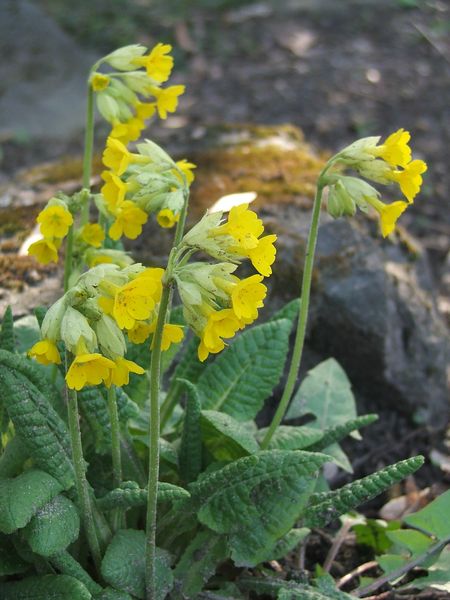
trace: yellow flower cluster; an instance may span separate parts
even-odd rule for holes
[[[174,63],[173,58],[170,54],[172,47],[167,44],[159,43],[147,53],[147,47],[140,45],[132,45],[121,48],[110,54],[97,63],[96,69],[105,64],[115,70],[108,73],[101,73],[96,70],[91,73],[90,84],[96,95],[97,107],[104,118],[112,124],[111,136],[125,144],[138,139],[146,125],[146,121],[157,112],[161,119],[166,119],[168,114],[176,111],[179,96],[184,93],[185,85],[175,85],[164,88],[160,86],[169,79]]]
[[[45,208],[40,212],[37,218],[37,222],[40,227],[40,232],[43,237],[29,246],[28,254],[35,256],[38,261],[42,264],[46,264],[58,261],[58,250],[64,237],[68,234],[69,229],[73,223],[73,218],[68,208],[66,203],[58,198],[52,198],[47,204]]]
[[[161,227],[168,228],[172,227],[177,223],[184,200],[185,189],[194,179],[193,170],[196,166],[186,160],[175,162],[162,150],[150,142],[139,144],[137,153],[131,153],[119,139],[109,136],[103,156],[103,164],[109,169],[102,173],[103,184],[101,191],[104,201],[103,207],[107,217],[113,217],[114,221],[109,230],[109,235],[114,241],[123,236],[134,240],[142,233],[142,229],[148,218],[148,214],[154,212]]]
[[[328,203],[328,211],[334,218],[344,214],[353,215],[357,206],[365,211],[369,205],[379,213],[382,236],[386,237],[394,231],[398,218],[414,200],[415,196],[419,193],[423,181],[421,176],[427,169],[426,163],[421,160],[412,160],[412,153],[409,143],[411,137],[410,132],[400,129],[393,133],[380,145],[380,137],[362,138],[338,153],[336,159],[355,169],[365,178],[385,185],[396,183],[407,200],[398,200],[386,205],[379,198],[379,192],[367,183],[357,178],[344,176],[331,176]]]
[[[164,273],[163,269],[147,269],[137,264],[121,269],[114,265],[100,265],[81,275],[76,285],[51,307],[44,318],[41,329],[42,339],[30,349],[29,354],[42,364],[61,364],[61,359],[57,344],[60,340],[74,357],[65,377],[69,388],[79,390],[88,385],[122,386],[128,384],[130,373],[143,374],[144,368],[125,358],[126,342],[122,329],[127,333],[130,341],[137,343],[136,331],[140,328],[146,331],[145,337],[138,342],[144,341],[154,330],[162,288],[161,279]],[[168,324],[164,330],[163,350],[169,348],[171,343],[181,341],[183,334],[182,328]]]
[[[222,214],[218,213],[206,215],[184,238],[182,246],[189,250],[201,250],[213,257],[227,260],[216,264],[192,263],[175,268],[175,276],[183,306],[185,320],[200,338],[198,354],[200,360],[204,361],[210,353],[219,353],[225,346],[225,340],[233,337],[237,332],[257,319],[261,307],[268,290],[262,282],[265,276],[269,276],[272,272],[271,266],[275,259],[275,235],[262,236],[265,228],[256,213],[248,209],[248,204],[232,207],[226,222],[222,222]],[[258,273],[241,280],[233,274],[240,262],[248,257]]]

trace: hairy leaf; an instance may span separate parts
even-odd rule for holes
[[[29,453],[24,443],[17,432],[11,440],[7,444],[3,452],[0,456],[0,479],[13,477],[21,472],[23,464],[29,457]]]
[[[118,531],[113,538],[107,549],[101,565],[101,571],[105,581],[117,589],[131,594],[142,600],[145,598],[145,533],[141,531],[128,529]],[[156,588],[157,592],[155,600],[163,600],[173,585],[173,574],[170,568],[170,556],[165,550],[157,549],[156,560]]]
[[[70,446],[68,430],[65,424],[52,407],[46,397],[27,379],[19,372],[15,373],[7,366],[2,363],[2,356],[0,353],[0,394],[15,428],[26,446],[36,464],[61,482],[65,489],[72,487],[74,480],[74,475],[72,463],[70,459]]]
[[[346,485],[335,491],[313,494],[303,516],[303,524],[308,527],[320,527],[352,509],[378,495],[395,483],[400,481],[417,470],[424,463],[424,458],[419,455],[387,467],[375,473]]]
[[[5,311],[1,325],[0,332],[0,348],[13,353],[15,352],[15,346],[14,325],[13,316],[11,306],[8,306]]]
[[[101,586],[93,580],[91,576],[83,568],[72,556],[68,551],[63,551],[50,557],[49,561],[54,568],[62,574],[71,576],[83,583],[91,594],[99,594],[102,590]]]
[[[17,582],[4,583],[0,583],[0,597],[3,600],[69,600],[89,600],[92,598],[91,594],[83,584],[75,578],[65,575],[45,575],[29,577]]]
[[[119,488],[113,490],[101,498],[97,500],[97,506],[102,510],[112,510],[116,508],[121,508],[126,509],[138,506],[145,506],[147,501],[147,489],[141,489],[135,482],[123,482]],[[158,502],[174,502],[181,499],[186,499],[190,497],[189,492],[183,488],[166,482],[158,482],[157,498]]]
[[[13,479],[5,479],[0,481],[0,531],[4,533],[11,533],[16,530],[25,526],[31,519],[36,512],[56,496],[62,489],[61,483],[44,471],[33,469],[25,472]]]
[[[221,536],[213,534],[209,531],[200,531],[186,548],[177,565],[174,571],[174,588],[171,594],[174,599],[195,598],[215,572],[218,565],[228,556],[226,540]]]
[[[190,482],[196,480],[201,470],[202,462],[202,454],[200,420],[201,406],[196,387],[188,380],[184,380],[183,383],[187,391],[187,396],[179,456],[180,475],[184,482]]]
[[[78,397],[80,409],[84,417],[88,423],[94,435],[96,451],[101,454],[111,453],[111,427],[109,413],[107,403],[106,393],[101,391],[98,387],[87,387],[78,392]],[[125,424],[131,418],[135,418],[138,414],[138,407],[121,388],[116,388],[116,398],[120,423]]]
[[[298,451],[288,451],[272,450],[239,459],[221,469],[203,477],[189,487],[199,520],[215,532],[228,535],[233,559],[238,565],[252,566],[258,564],[274,546],[277,541],[291,529],[308,500],[314,486],[316,474],[322,465],[330,458],[325,455]]]
[[[325,429],[323,433],[323,437],[318,441],[309,447],[308,449],[312,451],[320,451],[324,450],[332,444],[345,438],[350,432],[358,430],[376,421],[379,417],[375,414],[367,414],[348,421],[346,423]]]
[[[206,368],[198,380],[197,387],[203,408],[225,412],[239,421],[246,421],[254,418],[281,378],[288,349],[288,344],[291,322],[285,319],[256,326],[244,332]]]
[[[204,410],[201,414],[201,434],[203,442],[213,457],[219,461],[231,461],[255,453],[259,451],[259,447],[253,434],[245,424],[241,423],[225,413],[209,410]]]
[[[286,426],[280,425],[276,430],[269,444],[269,449],[290,450],[300,450],[308,448],[322,438],[322,432],[313,428],[305,426]],[[259,441],[263,440],[268,429],[269,428],[263,428],[258,431],[257,438]]]
[[[345,600],[353,597],[336,589],[332,593],[328,590],[326,595],[320,590],[310,585],[281,579],[269,578],[246,577],[238,580],[239,587],[248,591],[254,591],[259,594],[269,595],[273,597],[277,594],[277,600],[328,600],[332,599],[339,600]]]
[[[306,528],[294,528],[277,541],[273,548],[268,553],[265,558],[262,559],[261,562],[267,562],[273,560],[279,560],[283,559],[299,545],[310,533],[310,529]]]
[[[39,509],[24,529],[23,534],[33,551],[42,556],[47,557],[61,552],[65,549],[78,538],[80,526],[80,521],[79,516],[74,504],[69,499],[62,495],[58,495]]]
[[[114,588],[108,588],[104,590],[99,594],[94,596],[94,600],[132,600],[132,596],[125,592],[113,589]]]
[[[0,534],[0,577],[18,574],[26,572],[30,567],[17,552],[12,541],[10,536]]]

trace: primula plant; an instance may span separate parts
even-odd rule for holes
[[[189,190],[195,166],[186,159],[176,161],[151,140],[138,141],[150,117],[166,118],[175,109],[184,85],[165,86],[173,68],[170,45],[158,44],[149,52],[141,44],[124,47],[99,60],[89,74],[83,180],[82,190],[70,197],[61,193],[50,199],[37,218],[42,238],[30,246],[29,253],[45,264],[64,256],[64,293],[48,310],[38,309],[39,339],[28,349],[17,343],[10,310],[5,315],[0,336],[0,378],[2,442],[0,461],[0,597],[6,600],[59,598],[104,600],[208,598],[243,598],[260,594],[280,599],[348,597],[325,578],[276,579],[263,566],[306,544],[310,528],[326,524],[410,474],[422,464],[422,457],[410,458],[336,490],[329,490],[321,470],[330,460],[351,469],[338,441],[376,419],[374,415],[357,417],[349,380],[333,358],[312,369],[293,397],[305,337],[314,254],[323,192],[327,191],[327,210],[334,218],[373,209],[379,214],[382,236],[391,234],[399,217],[419,192],[426,163],[410,158],[409,133],[401,129],[381,143],[379,136],[358,140],[331,158],[319,176],[301,287],[301,301],[293,301],[265,323],[254,325],[267,294],[265,281],[276,267],[276,235],[266,232],[262,220],[246,203],[232,208],[229,213],[209,212],[186,233]],[[121,238],[136,239],[151,217],[163,228],[174,228],[173,245],[165,265],[139,265],[123,249]],[[112,127],[103,150],[102,188],[96,194],[90,188],[95,106]],[[286,384],[271,424],[259,429],[254,419],[283,376],[292,329],[297,329]],[[386,205],[370,182],[397,186],[405,198]],[[238,275],[243,262],[254,271],[245,277]],[[295,425],[295,418],[311,416],[308,425]]]

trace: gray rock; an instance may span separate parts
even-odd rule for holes
[[[374,410],[380,412],[394,409],[416,423],[439,429],[444,428],[448,420],[449,408],[446,370],[450,354],[449,340],[445,325],[436,308],[431,276],[426,254],[417,246],[414,251],[397,239],[393,241],[383,241],[366,218],[332,221],[327,215],[323,215],[319,236],[313,283],[312,306],[306,347],[324,358],[335,357],[346,370],[359,398],[365,406],[359,406],[359,412]],[[310,215],[293,207],[285,207],[274,216],[273,229],[280,232],[279,247],[275,280],[273,293],[287,299],[293,296],[300,274],[309,223]],[[291,282],[288,289],[281,282]]]
[[[4,139],[20,136],[25,139],[38,138],[53,140],[63,139],[79,131],[84,123],[86,81],[88,72],[95,59],[92,55],[79,47],[42,9],[26,0],[1,0],[0,5],[0,45],[3,58],[0,69],[0,136]]]

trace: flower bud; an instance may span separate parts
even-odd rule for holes
[[[137,144],[138,151],[141,155],[150,157],[154,162],[160,165],[164,165],[166,168],[170,168],[174,167],[175,163],[171,157],[159,146],[155,143],[150,140],[146,139],[144,143]]]
[[[133,44],[118,49],[106,56],[103,60],[116,69],[122,71],[133,71],[136,67],[132,60],[146,53],[147,49],[146,47],[139,44]]]
[[[96,97],[97,107],[100,113],[104,119],[110,122],[113,122],[119,119],[120,115],[120,110],[119,103],[106,91],[102,92],[99,92]]]
[[[374,160],[374,154],[369,151],[374,149],[380,140],[380,136],[372,136],[370,137],[362,138],[354,142],[339,152],[339,158],[350,164],[354,162],[366,161],[370,161]]]
[[[124,336],[114,320],[110,317],[108,315],[102,314],[101,318],[95,323],[95,329],[97,336],[98,343],[103,354],[110,358],[114,359],[118,356],[124,356],[126,349],[126,344]]]
[[[86,347],[87,352],[91,353],[96,349],[97,343],[96,335],[94,331],[90,326],[88,320],[80,312],[69,306],[68,306],[61,323],[61,330],[60,332],[61,338],[70,352],[75,353],[81,337]]]
[[[352,216],[356,213],[356,205],[348,191],[343,184],[341,180],[339,180],[330,188],[327,206],[327,210],[332,217],[337,218],[343,215]]]
[[[67,305],[67,297],[64,295],[49,308],[42,322],[41,329],[42,337],[50,340],[54,342],[60,338],[60,332],[61,324]]]

